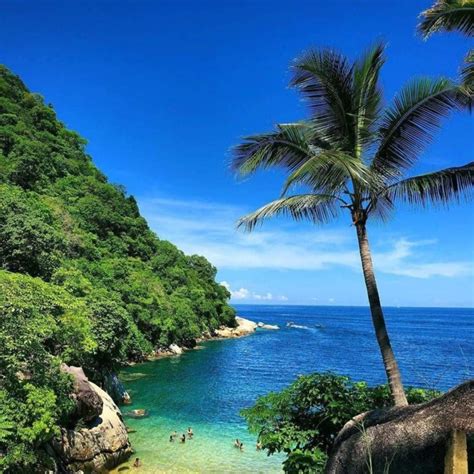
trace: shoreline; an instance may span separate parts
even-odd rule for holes
[[[204,348],[200,344],[204,342],[239,338],[249,336],[255,333],[257,329],[274,330],[280,329],[278,326],[266,324],[259,322],[258,323],[236,315],[236,327],[221,326],[212,333],[205,333],[195,340],[195,344],[191,346],[172,344],[166,348],[162,348],[155,350],[155,353],[148,356],[146,358],[143,362],[155,361],[164,358],[180,356],[185,352],[193,350],[200,350]],[[142,362],[135,362],[128,365],[134,365]]]

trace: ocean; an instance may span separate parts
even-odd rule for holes
[[[187,352],[181,356],[141,364],[125,369],[120,375],[133,399],[132,407],[122,407],[125,413],[130,409],[143,408],[149,411],[149,417],[141,419],[126,418],[127,425],[136,431],[130,435],[136,454],[144,462],[140,472],[149,473],[266,473],[281,472],[282,456],[269,456],[255,450],[255,437],[249,434],[244,421],[239,414],[242,408],[251,406],[258,396],[285,387],[299,375],[315,372],[330,371],[374,384],[385,383],[384,370],[371,323],[369,309],[365,307],[237,305],[237,314],[254,321],[280,325],[280,331],[259,330],[253,335],[239,339],[205,342],[201,349]],[[405,385],[446,390],[459,383],[474,376],[474,309],[454,308],[385,308],[385,315],[394,350],[397,356]],[[196,436],[184,444],[168,442],[170,432],[183,433],[191,425]],[[232,446],[236,437],[244,442],[243,453]],[[127,472],[124,465],[120,472]]]

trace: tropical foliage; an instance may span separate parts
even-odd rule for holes
[[[265,219],[278,215],[287,215],[297,220],[307,219],[316,224],[325,223],[347,210],[356,229],[364,274],[375,330],[395,404],[405,404],[406,400],[401,379],[384,320],[372,264],[366,226],[368,219],[387,219],[398,201],[424,206],[441,205],[471,197],[474,183],[474,163],[418,176],[407,175],[411,167],[415,164],[446,116],[453,110],[465,105],[466,97],[455,83],[447,79],[416,78],[402,89],[390,105],[384,107],[379,75],[385,60],[383,45],[378,44],[353,63],[336,51],[325,49],[308,51],[295,61],[292,68],[291,86],[298,90],[309,107],[309,117],[299,122],[278,125],[274,131],[248,137],[235,149],[233,167],[238,174],[245,176],[262,169],[276,167],[285,170],[288,175],[284,184],[281,197],[241,219],[239,225],[251,230]]]
[[[41,448],[67,418],[70,409],[68,377],[58,370],[62,362],[83,366],[89,377],[100,383],[105,375],[127,361],[142,359],[154,349],[171,343],[192,344],[195,338],[224,324],[234,325],[234,313],[227,303],[229,295],[226,289],[215,282],[216,269],[204,257],[186,255],[169,242],[161,240],[152,232],[139,212],[136,201],[120,186],[110,184],[85,151],[85,140],[58,121],[53,108],[38,95],[29,92],[19,78],[0,65],[0,269],[0,471],[29,472],[44,461]]]
[[[281,392],[272,392],[259,398],[253,407],[243,410],[242,414],[248,423],[250,430],[258,436],[258,440],[269,455],[280,452],[287,454],[283,466],[286,473],[312,473],[323,472],[329,452],[335,438],[346,422],[359,414],[378,408],[391,406],[390,388],[386,385],[371,387],[364,382],[353,382],[348,377],[327,373],[302,376]],[[409,388],[406,393],[409,403],[421,403],[435,397],[440,394],[434,391]]]
[[[469,37],[474,37],[474,0],[438,0],[433,6],[425,11],[421,13],[422,20],[418,26],[419,31],[425,39],[434,33],[447,31],[448,32],[457,31]],[[472,102],[474,94],[474,51],[472,48],[466,56],[465,63],[461,71],[462,83],[466,93],[470,98],[469,104],[472,108]]]

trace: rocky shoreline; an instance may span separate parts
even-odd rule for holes
[[[237,316],[236,317],[236,327],[221,326],[212,333],[208,333],[204,334],[193,342],[193,344],[180,346],[176,344],[171,344],[169,347],[157,349],[154,354],[148,357],[148,360],[153,360],[168,357],[178,356],[189,350],[194,350],[200,348],[199,344],[208,341],[238,338],[248,336],[254,333],[257,329],[276,330],[280,328],[275,325],[265,324],[261,322],[256,323],[256,322]]]

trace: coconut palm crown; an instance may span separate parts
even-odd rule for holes
[[[418,26],[419,33],[426,39],[434,33],[441,32],[459,32],[468,37],[474,37],[474,0],[438,0],[432,7],[426,10],[421,13],[421,21]],[[468,105],[472,110],[474,99],[474,49],[472,49],[466,54],[465,63],[461,71],[462,84],[464,91],[469,97]]]
[[[456,84],[446,79],[416,79],[403,88],[390,105],[382,109],[382,94],[379,81],[379,75],[384,62],[384,45],[378,44],[353,63],[333,50],[311,50],[296,60],[293,64],[291,85],[299,90],[309,107],[309,119],[294,123],[278,124],[273,132],[246,137],[241,144],[234,148],[233,168],[237,174],[246,176],[258,170],[273,167],[283,168],[288,174],[281,197],[241,219],[238,224],[250,231],[264,219],[278,215],[288,215],[297,220],[307,219],[315,223],[325,223],[347,210],[356,230],[364,275],[373,322],[393,399],[396,405],[403,405],[407,403],[399,370],[388,336],[373,269],[366,226],[368,220],[374,218],[386,219],[398,201],[424,206],[445,204],[472,196],[474,181],[474,163],[417,176],[406,176],[432,138],[446,116],[454,109],[463,106],[463,97]],[[293,190],[304,190],[300,194]]]

